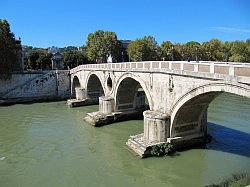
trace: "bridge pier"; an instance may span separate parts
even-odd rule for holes
[[[100,112],[104,114],[110,114],[114,112],[114,98],[105,96],[101,96],[103,97],[99,97],[99,112]]]
[[[126,144],[131,149],[141,157],[146,157],[152,155],[152,148],[153,146],[167,143],[167,138],[169,137],[170,127],[170,116],[167,115],[160,112],[147,110],[143,112],[144,118],[144,133],[133,136],[132,137],[131,135]]]
[[[67,101],[67,105],[72,108],[75,107],[85,106],[90,105],[98,104],[99,103],[94,100],[95,99],[90,99],[87,95],[87,91],[83,88],[80,87],[76,87],[75,90],[75,98],[73,99],[68,99]]]
[[[94,126],[101,126],[117,122],[130,120],[134,119],[138,119],[142,118],[142,113],[144,109],[135,109],[124,111],[115,111],[115,103],[114,98],[113,98],[109,96],[101,96],[103,97],[99,97],[99,111],[90,113],[87,113],[86,117],[84,118],[85,120],[86,121]]]

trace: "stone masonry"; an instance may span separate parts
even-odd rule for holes
[[[88,114],[85,119],[94,125],[100,125],[112,123],[117,121],[133,119],[137,117],[144,117],[144,133],[130,137],[127,143],[129,147],[142,157],[147,156],[147,147],[161,143],[170,143],[177,146],[187,146],[195,142],[203,141],[207,134],[207,109],[212,100],[219,95],[224,92],[235,94],[250,98],[250,65],[241,63],[207,62],[155,61],[153,62],[138,62],[107,64],[96,64],[82,65],[75,68],[70,71],[71,77],[71,91],[72,95],[75,99],[68,101],[72,104],[79,102],[81,106],[99,103],[99,111]]]

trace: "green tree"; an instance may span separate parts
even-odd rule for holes
[[[247,62],[248,58],[248,52],[247,43],[246,43],[242,41],[236,41],[232,42],[232,43],[230,51],[231,55],[229,59],[229,61],[238,62]]]
[[[107,58],[109,54],[111,54],[113,58],[114,61],[117,61],[119,57],[120,46],[115,32],[106,31],[100,30],[99,30],[94,33],[90,33],[88,36],[87,42],[87,46],[86,53],[89,60],[96,63],[103,63],[107,62]]]
[[[174,46],[170,41],[166,41],[164,42],[160,45],[161,53],[161,58],[164,58],[164,60],[172,60],[174,56],[173,57],[174,53],[173,55],[174,51]]]
[[[250,39],[248,39],[246,40],[247,52],[247,62],[250,63]]]
[[[128,49],[127,49],[129,57],[132,61],[144,61],[155,60],[159,60],[160,58],[160,49],[154,37],[150,36],[145,36],[144,38],[135,40],[128,45]]]
[[[61,48],[59,49],[60,53],[64,53],[70,51],[77,51],[78,49],[78,47],[72,46],[66,46],[68,47]]]
[[[42,69],[43,70],[48,69],[46,70],[50,69],[51,69],[52,60],[51,62],[52,55],[53,54],[49,53],[41,51],[39,55],[39,58],[37,60],[38,69]]]
[[[79,65],[88,63],[87,59],[83,51],[68,51],[64,53],[64,63],[65,67],[69,67],[70,69],[75,67]]]
[[[47,52],[45,49],[36,48],[32,48],[34,49],[29,50],[28,55],[28,68],[31,69],[36,70],[40,70],[51,69],[51,63],[52,54]]]
[[[34,49],[29,50],[28,55],[28,69],[38,69],[38,66],[37,61],[39,57],[39,53],[37,49],[36,51],[35,47]]]
[[[192,41],[188,42],[182,46],[182,57],[184,60],[191,61],[197,61],[202,59],[203,55],[203,53],[200,43],[195,41]]]
[[[213,39],[207,42],[204,42],[202,45],[202,50],[204,51],[204,55],[203,59],[205,60],[214,61],[225,61],[226,56],[225,52],[224,43],[217,39]]]
[[[9,78],[11,73],[15,68],[15,66],[18,62],[18,51],[20,50],[21,44],[16,41],[13,33],[11,32],[9,23],[5,20],[0,19],[0,78],[5,78],[3,79]]]
[[[173,56],[174,56],[173,60],[178,61],[184,60],[183,57],[183,45],[179,43],[175,44],[174,45],[173,52]]]

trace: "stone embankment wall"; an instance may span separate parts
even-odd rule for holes
[[[5,101],[28,101],[37,100],[66,99],[70,97],[70,80],[69,71],[44,71],[42,72],[30,72],[18,73],[12,74],[11,79],[7,80],[0,80],[0,100]]]

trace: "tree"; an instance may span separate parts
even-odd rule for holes
[[[174,46],[170,41],[166,41],[164,42],[160,45],[161,53],[161,57],[165,59],[163,60],[173,60],[174,56]]]
[[[58,50],[62,53],[64,53],[70,51],[77,51],[78,49],[78,47],[72,46],[66,46],[68,47],[61,48]]]
[[[64,53],[64,63],[65,67],[69,67],[70,69],[82,64],[84,64],[88,62],[86,57],[83,51],[68,51]]]
[[[52,55],[53,54],[49,53],[41,51],[39,55],[39,58],[37,60],[38,69],[42,69],[43,70],[48,69],[46,70],[50,69],[51,69],[52,60],[51,62]]]
[[[182,56],[183,50],[183,45],[179,43],[175,44],[174,43],[173,49],[173,53],[174,59],[172,60],[179,61],[183,60],[183,54]]]
[[[9,23],[5,20],[0,19],[0,78],[4,78],[5,79],[10,77],[10,73],[15,69],[15,66],[18,62],[18,52],[21,46],[20,42],[18,43],[15,38],[13,33],[11,32]]]
[[[247,62],[248,58],[248,52],[247,43],[246,43],[242,41],[236,41],[232,42],[232,43],[230,51],[231,55],[229,59],[229,61],[238,62]]]
[[[38,50],[34,49],[31,49],[28,53],[28,68],[31,69],[38,69],[37,61],[39,57],[39,53]]]
[[[224,43],[217,39],[213,39],[211,40],[202,44],[202,48],[204,52],[204,60],[215,61],[225,61],[226,56],[225,52]]]
[[[86,53],[89,60],[96,63],[102,63],[107,62],[107,56],[111,54],[113,58],[114,61],[117,61],[119,57],[119,53],[120,49],[119,43],[117,39],[116,33],[108,31],[99,30],[94,33],[90,33],[88,36],[87,42],[87,46]]]
[[[248,39],[246,40],[247,52],[247,62],[250,63],[250,39]]]
[[[160,49],[154,37],[150,36],[145,36],[144,38],[135,40],[128,45],[128,49],[127,49],[129,57],[132,61],[144,61],[155,60],[159,60],[160,56]]]
[[[203,55],[202,49],[200,43],[195,41],[192,41],[188,42],[182,46],[182,56],[184,60],[191,61],[197,61],[202,59]]]
[[[45,49],[36,48],[32,48],[34,49],[29,50],[28,55],[28,62],[29,60],[28,67],[30,69],[36,70],[43,69],[41,70],[47,69],[51,69],[51,63],[52,54],[47,52]]]

